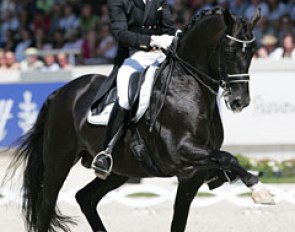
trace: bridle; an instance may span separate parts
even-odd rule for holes
[[[242,40],[226,33],[224,33],[223,37],[222,35],[220,46],[221,46],[219,56],[219,69],[218,67],[219,73],[219,78],[221,82],[220,86],[224,89],[224,91],[223,95],[229,95],[230,93],[230,84],[241,83],[248,83],[250,79],[250,75],[248,73],[228,74],[226,70],[225,59],[224,59],[226,51],[224,50],[226,49],[225,40],[228,39],[238,43],[242,43],[242,52],[244,53],[246,52],[246,48],[251,47],[251,44],[255,42],[255,37],[249,40]]]
[[[178,56],[176,52],[178,43],[178,37],[175,38],[171,47],[167,51],[163,51],[167,56],[167,58],[171,58],[177,61],[185,71],[185,72],[189,74],[202,85],[206,88],[213,94],[217,96],[219,92],[215,90],[202,79],[205,78],[207,83],[208,82],[216,86],[217,85],[224,89],[223,95],[230,95],[230,84],[245,82],[249,82],[251,76],[247,73],[235,74],[228,74],[226,71],[226,67],[225,62],[223,58],[226,52],[225,49],[225,39],[229,39],[238,43],[242,43],[242,52],[245,53],[248,46],[249,48],[254,41],[255,43],[255,36],[250,40],[242,40],[232,36],[226,33],[224,33],[221,39],[221,43],[217,47],[215,50],[216,52],[220,48],[219,55],[219,65],[218,69],[219,77],[217,80],[213,78],[204,72],[197,68],[193,66],[189,63]],[[201,75],[204,78],[200,78]]]
[[[236,42],[244,44],[242,46],[243,52],[246,52],[246,48],[255,41],[254,37],[250,40],[241,40],[225,33],[224,33],[219,44],[215,50],[217,50],[221,47],[219,54],[219,65],[218,69],[219,73],[219,81],[213,78],[201,70],[193,66],[189,63],[180,57],[179,57],[177,53],[178,37],[173,40],[172,44],[167,50],[161,49],[166,56],[166,60],[164,62],[161,66],[160,69],[155,77],[155,81],[158,78],[166,66],[167,62],[168,64],[171,60],[170,69],[166,79],[167,84],[166,84],[164,89],[160,91],[163,92],[163,97],[161,102],[155,114],[155,118],[151,119],[150,132],[155,127],[156,120],[160,113],[164,105],[165,100],[167,93],[168,87],[171,80],[172,75],[172,71],[174,62],[178,63],[186,73],[193,77],[195,80],[203,86],[210,92],[216,96],[220,95],[219,94],[217,89],[212,88],[212,84],[217,87],[221,86],[224,90],[223,95],[226,99],[231,93],[230,84],[245,82],[249,82],[250,76],[249,74],[227,74],[224,59],[223,59],[225,52],[225,39],[227,38]],[[226,101],[228,106],[227,99]]]

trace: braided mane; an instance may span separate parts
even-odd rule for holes
[[[188,23],[184,26],[182,30],[183,34],[183,35],[192,28],[195,24],[196,23],[202,20],[204,17],[216,15],[221,15],[223,14],[223,10],[220,8],[214,8],[212,9],[207,9],[203,10],[197,14],[193,16],[192,16]]]
[[[206,17],[209,16],[219,15],[223,15],[223,9],[217,7],[212,9],[207,9],[203,10],[197,14],[191,17],[191,18],[187,24],[183,27],[182,32],[182,36],[184,36],[195,24],[199,22]],[[247,26],[248,22],[248,21],[245,17],[239,16],[232,14],[232,15],[235,20],[238,19],[239,19],[243,26]]]

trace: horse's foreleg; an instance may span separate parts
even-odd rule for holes
[[[238,160],[227,152],[221,151],[220,152],[224,156],[220,159],[225,159],[229,169],[233,172],[237,174],[245,185],[252,190],[252,199],[253,199],[255,203],[266,204],[275,204],[273,197],[273,196],[269,190],[260,182],[259,181],[258,177],[248,172],[239,164]],[[223,162],[225,161],[220,161]]]
[[[128,180],[128,177],[119,176],[112,173],[106,180],[103,180],[96,178],[82,189],[78,191],[76,195],[76,199],[89,224],[94,232],[100,231],[101,232],[106,231],[106,230],[96,208],[99,202],[106,194],[112,190],[117,188],[123,184]]]
[[[191,178],[187,179],[183,179],[179,178],[179,182],[178,186],[177,193],[174,205],[174,211],[173,218],[171,226],[171,232],[181,232],[185,231],[190,206],[198,190],[203,183],[204,181],[205,176],[205,172],[197,172]]]
[[[183,161],[196,166],[200,168],[208,169],[213,168],[220,168],[225,170],[229,170],[239,177],[246,186],[252,190],[252,194],[253,200],[257,203],[269,204],[273,204],[272,194],[260,183],[258,177],[250,173],[241,166],[238,161],[233,155],[228,152],[219,150],[209,150],[198,147],[195,147],[190,144],[182,148],[182,157]],[[254,196],[258,194],[258,197]]]
[[[242,167],[236,157],[235,157],[228,152],[217,150],[219,151],[215,151],[211,152],[214,154],[213,160],[220,164],[222,168],[226,170],[226,169],[231,171],[238,176],[245,185],[249,188],[259,183],[259,181],[258,177],[250,173],[244,168]]]
[[[219,150],[211,150],[203,148],[198,146],[194,146],[190,144],[186,144],[183,148],[180,153],[184,162],[191,164],[200,168],[208,169],[217,168],[221,168],[225,170],[229,170],[236,174],[243,182],[247,187],[251,187],[259,182],[259,178],[250,173],[241,166],[238,161],[233,155],[228,152]]]

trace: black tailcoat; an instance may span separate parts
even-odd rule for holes
[[[142,0],[108,0],[108,5],[111,27],[114,35],[119,44],[118,54],[115,60],[115,68],[110,76],[102,85],[95,99],[96,102],[101,99],[107,92],[114,83],[116,76],[116,72],[118,68],[128,56],[139,50],[148,51],[151,49],[150,44],[150,39],[151,35],[161,35],[166,34],[171,35],[175,35],[176,31],[169,7],[165,0],[146,0],[145,5]]]

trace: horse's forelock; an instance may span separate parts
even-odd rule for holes
[[[237,36],[238,38],[240,34],[242,37],[243,38],[248,39],[252,38],[252,30],[250,30],[249,24],[250,24],[249,20],[244,17],[239,16],[235,16],[235,23],[233,27],[230,29],[233,31],[229,32],[232,36]]]

